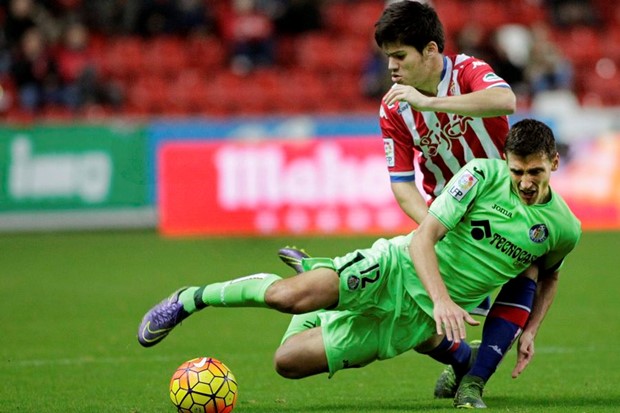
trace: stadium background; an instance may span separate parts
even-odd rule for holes
[[[78,101],[50,99],[28,107],[10,63],[19,57],[19,44],[9,44],[5,35],[0,79],[3,122],[0,131],[1,184],[0,191],[0,230],[143,227],[158,227],[166,234],[245,234],[396,233],[410,228],[389,194],[378,138],[377,103],[386,86],[385,63],[372,41],[372,27],[385,3],[381,1],[256,1],[252,12],[240,12],[243,1],[135,2],[133,25],[118,17],[121,2],[65,1],[32,2],[39,11],[35,26],[49,25],[46,53],[57,58],[60,73],[82,67],[96,72],[98,84],[115,85],[123,99],[109,101],[96,94]],[[618,107],[620,103],[620,8],[608,1],[507,1],[500,8],[491,1],[446,0],[434,2],[448,33],[446,52],[461,51],[485,58],[512,84],[518,96],[518,112],[510,121],[529,116],[547,121],[555,130],[563,149],[563,163],[553,185],[567,198],[587,228],[615,228],[619,226]],[[67,50],[64,34],[75,24],[83,24],[87,35],[82,47]],[[11,4],[32,0],[12,0],[1,9],[6,29],[11,28]],[[261,38],[268,47],[238,45],[249,39]],[[241,40],[233,36],[243,27],[255,27]],[[63,94],[73,84],[68,80],[56,84]],[[335,169],[336,162],[344,162],[341,172]]]
[[[135,341],[135,329],[146,308],[181,284],[202,284],[259,271],[286,274],[274,251],[292,241],[318,255],[333,256],[366,245],[378,236],[411,229],[391,198],[377,123],[378,103],[384,72],[369,35],[384,1],[257,1],[261,4],[308,4],[320,12],[320,27],[280,24],[273,36],[276,54],[271,65],[249,68],[244,60],[233,62],[227,39],[218,24],[231,15],[231,1],[35,1],[60,23],[81,16],[88,25],[93,61],[102,81],[122,90],[122,102],[90,101],[78,106],[48,103],[32,110],[22,107],[17,83],[11,75],[7,42],[0,44],[0,329],[0,411],[47,412],[170,412],[167,394],[168,378],[181,362],[203,354],[218,357],[231,367],[240,383],[239,412],[353,412],[452,411],[448,401],[431,399],[430,390],[440,369],[432,361],[410,354],[358,370],[299,381],[284,381],[272,371],[271,356],[289,320],[285,315],[252,310],[220,311],[187,320],[169,340],[146,351]],[[529,77],[513,83],[519,98],[519,112],[510,121],[532,116],[550,123],[562,145],[562,163],[552,185],[566,197],[586,226],[585,236],[563,271],[560,292],[537,340],[537,359],[518,381],[510,380],[514,350],[485,390],[485,401],[498,410],[520,412],[615,412],[620,404],[620,359],[609,347],[620,340],[617,324],[618,256],[620,217],[620,72],[620,6],[605,0],[582,1],[558,14],[565,2],[537,0],[505,1],[435,0],[449,36],[447,50],[475,50],[491,58],[487,40],[502,27],[512,42],[542,25],[552,46],[570,65],[568,86],[535,88]],[[180,4],[210,13],[207,26],[187,34],[161,25],[161,8],[152,25],[123,26],[118,14],[105,15],[104,5],[132,4],[146,6]],[[0,2],[0,20],[6,28],[9,1]],[[480,329],[470,329],[468,337],[479,338]]]

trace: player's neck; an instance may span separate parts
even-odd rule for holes
[[[443,77],[445,68],[445,60],[443,55],[439,54],[433,60],[430,64],[430,68],[429,72],[428,81],[422,86],[417,88],[421,93],[427,96],[437,96],[438,92],[438,88],[441,81]]]

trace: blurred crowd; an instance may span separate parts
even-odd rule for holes
[[[337,3],[353,6],[354,0],[15,0],[0,0],[0,86],[10,84],[14,87],[14,102],[7,101],[7,94],[0,93],[0,111],[11,105],[35,114],[43,108],[51,106],[62,106],[76,113],[94,105],[121,111],[127,98],[127,87],[112,76],[103,73],[94,43],[98,40],[127,36],[136,36],[146,40],[170,35],[185,38],[207,37],[216,38],[226,48],[226,69],[240,76],[249,76],[258,68],[277,66],[282,63],[282,39],[324,30],[329,24],[326,20],[326,9]],[[490,28],[484,24],[485,15],[480,20],[464,19],[457,25],[447,24],[448,52],[461,52],[484,59],[494,67],[497,73],[509,82],[524,102],[532,103],[537,96],[549,92],[561,91],[576,100],[575,87],[576,65],[564,52],[552,34],[575,27],[597,28],[602,22],[601,12],[593,0],[510,0],[507,5],[521,3],[542,13],[529,22],[504,23]],[[359,94],[362,98],[379,99],[389,86],[384,55],[372,43],[372,27],[367,27],[368,34],[363,40],[368,46],[363,65],[360,69]],[[475,4],[476,0],[436,0],[429,2],[437,7],[440,17],[446,16],[447,5]],[[364,24],[379,16],[372,16]]]
[[[48,105],[61,105],[76,110],[90,103],[97,103],[119,107],[122,102],[122,91],[112,83],[105,81],[100,77],[95,60],[89,45],[90,28],[87,23],[96,17],[87,12],[86,4],[100,2],[8,0],[3,7],[3,29],[0,44],[1,61],[0,74],[10,76],[16,88],[18,104],[24,111],[35,112]]]
[[[519,7],[514,7],[517,2],[489,5],[495,9],[486,8],[474,0],[454,1],[426,1],[436,7],[447,27],[447,53],[462,53],[479,58],[489,63],[513,88],[518,97],[519,105],[525,109],[547,110],[550,106],[559,110],[580,105],[578,94],[586,95],[587,83],[602,76],[608,80],[616,73],[616,66],[620,61],[618,51],[611,59],[599,56],[597,51],[580,52],[576,49],[599,49],[591,47],[593,42],[600,42],[600,38],[591,39],[586,43],[582,43],[580,38],[573,38],[573,33],[583,33],[587,35],[595,31],[605,31],[605,21],[601,16],[604,12],[592,0],[521,0]],[[367,68],[364,85],[366,94],[379,98],[389,86],[389,79],[386,79],[385,59],[380,52],[375,50]],[[479,19],[469,19],[463,15],[463,6],[477,7]],[[606,75],[594,70],[599,60],[605,62],[608,68]],[[610,21],[620,23],[620,6],[616,6],[615,16],[608,16]],[[566,49],[575,50],[574,55],[567,55]],[[601,99],[593,93],[589,97],[594,100]],[[585,85],[578,76],[587,77]],[[603,104],[602,100],[585,103]],[[521,14],[529,14],[525,19]]]
[[[321,28],[321,2],[313,0],[239,0],[232,1],[186,0],[0,0],[0,79],[9,78],[16,88],[16,104],[26,111],[34,112],[51,105],[62,105],[76,112],[89,105],[95,104],[121,109],[125,98],[122,86],[102,74],[91,43],[93,37],[108,39],[121,36],[139,36],[145,40],[162,36],[216,36],[226,45],[231,69],[242,74],[249,73],[253,68],[274,65],[276,38],[280,35],[290,35]]]

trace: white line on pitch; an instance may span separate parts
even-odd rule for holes
[[[47,359],[15,360],[4,360],[0,362],[0,368],[6,368],[26,366],[66,365],[99,364],[128,363],[169,362],[167,361],[179,360],[187,356],[179,355],[175,356],[171,355],[165,356],[143,357],[101,357],[87,356],[75,358]],[[585,347],[553,347],[540,347],[536,349],[536,353],[541,354],[566,354],[580,352],[593,352],[598,350],[594,346]]]

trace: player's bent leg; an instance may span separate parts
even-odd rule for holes
[[[440,362],[447,365],[436,382],[434,393],[435,398],[453,398],[463,377],[469,370],[474,363],[476,358],[480,342],[478,341],[473,341],[469,344],[464,341],[457,343],[448,340],[443,336],[436,335],[421,345],[416,347],[416,351],[427,355]]]
[[[290,336],[320,325],[320,318],[318,315],[322,310],[319,310],[308,313],[294,315],[282,339],[282,343],[287,340]],[[304,273],[303,264],[303,260],[311,257],[305,250],[294,246],[287,246],[278,250],[278,256],[286,265],[290,267],[298,274]]]
[[[477,340],[474,340],[470,342],[470,347],[471,351],[469,359],[466,366],[463,363],[461,368],[456,368],[451,364],[447,365],[442,372],[436,382],[434,390],[434,398],[454,398],[458,388],[464,376],[465,372],[470,370],[476,359],[481,341]]]
[[[329,268],[322,267],[304,273],[297,276],[281,280],[272,284],[265,294],[265,301],[268,306],[282,312],[294,314],[302,314],[321,309],[334,307],[338,303],[339,293],[339,278],[337,272]]]
[[[155,345],[165,338],[172,329],[191,314],[208,306],[221,307],[268,307],[284,312],[305,313],[337,304],[339,281],[337,273],[329,268],[320,268],[289,279],[284,280],[275,274],[259,273],[224,282],[211,284],[201,287],[185,287],[175,292],[149,310],[143,318],[138,331],[138,340],[141,345],[148,347]]]
[[[481,378],[484,382],[488,381],[526,324],[530,314],[536,291],[536,281],[524,276],[518,276],[513,279],[503,286],[494,303],[484,323],[482,334],[482,341],[477,358],[469,374]]]
[[[201,287],[183,287],[150,309],[142,319],[138,332],[138,342],[145,347],[149,347],[158,343],[166,337],[172,329],[193,313],[208,306],[225,307],[266,307],[265,300],[265,292],[270,286],[281,278],[274,274],[261,273],[235,279],[230,281],[211,284]]]
[[[286,378],[294,379],[298,379],[321,373],[325,373],[329,372],[328,362],[323,342],[322,330],[319,326],[291,336],[277,349],[274,358],[274,363],[277,373]]]
[[[485,384],[496,370],[499,364],[518,336],[527,322],[530,314],[536,291],[536,283],[537,271],[536,267],[531,267],[521,275],[513,279],[503,286],[495,301],[483,326],[482,342],[474,364],[459,386],[454,399],[454,406],[458,408],[487,408],[482,397]]]

